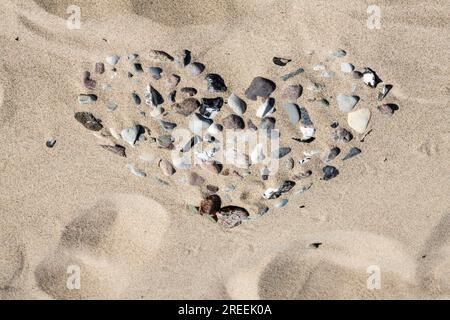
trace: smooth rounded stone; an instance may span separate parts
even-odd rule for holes
[[[333,160],[339,155],[341,151],[340,148],[337,147],[333,147],[326,153],[323,160],[325,161],[323,162],[328,162]]]
[[[200,114],[203,116],[207,118],[212,119],[219,113],[223,105],[224,101],[222,97],[218,97],[214,98],[203,98],[202,101],[200,108]]]
[[[220,75],[216,74],[210,74],[206,75],[205,80],[207,81],[208,87],[209,88],[207,88],[209,92],[226,92],[227,88],[223,79]]]
[[[283,199],[281,200],[274,205],[275,208],[281,208],[287,205],[289,201],[288,199]]]
[[[249,214],[247,210],[243,208],[235,206],[226,206],[228,207],[223,207],[217,214],[218,221],[219,225],[220,225],[225,228],[233,228],[238,226],[241,225],[243,221],[247,220],[249,216]]]
[[[297,100],[301,95],[303,91],[303,89],[301,85],[295,84],[297,85],[290,85],[283,89],[281,97],[284,99],[288,100],[293,101]]]
[[[163,71],[163,69],[159,67],[149,67],[148,69],[147,67],[147,72],[150,74],[153,79],[158,80],[162,78],[161,74]]]
[[[170,89],[174,89],[178,85],[181,80],[181,77],[175,74],[171,74],[171,75],[167,77],[166,82],[166,87],[168,87]]]
[[[377,107],[380,113],[388,116],[392,116],[394,113],[394,108],[389,104],[384,104],[382,105]]]
[[[171,105],[172,104],[176,103],[176,98],[177,92],[176,90],[172,90],[168,95],[168,101]]]
[[[164,100],[160,93],[152,86],[150,85],[148,85],[146,89],[145,96],[145,103],[150,106],[152,107],[156,107],[159,105],[164,103]]]
[[[223,168],[223,165],[218,162],[214,160],[210,161],[204,161],[200,163],[200,167],[205,170],[211,172],[209,173],[218,174],[222,171]]]
[[[332,166],[324,166],[322,170],[324,175],[323,178],[324,181],[330,180],[334,178],[339,175],[339,171],[336,167]]]
[[[330,103],[329,102],[329,101],[323,98],[321,100],[320,98],[317,102],[320,107],[324,108],[328,108]]]
[[[95,118],[95,117],[92,113],[88,112],[76,112],[74,116],[76,120],[80,123],[87,129],[93,131],[99,131],[103,129],[103,125],[101,124],[102,120]]]
[[[266,158],[265,154],[264,153],[265,148],[264,144],[261,143],[256,145],[250,155],[250,159],[252,163],[253,164],[257,164],[263,162]]]
[[[106,61],[109,65],[114,66],[117,64],[120,59],[121,58],[117,55],[111,55],[113,56],[108,56],[106,59]]]
[[[341,111],[347,113],[353,110],[353,109],[356,105],[360,99],[356,96],[351,96],[339,94],[336,98],[337,103],[340,110]]]
[[[245,123],[243,119],[239,116],[234,114],[232,114],[223,119],[223,124],[226,129],[233,130],[241,130],[245,128]]]
[[[195,77],[200,75],[205,69],[205,67],[202,63],[196,62],[194,62],[186,66],[186,70],[193,76]]]
[[[297,125],[300,120],[300,111],[298,105],[297,105],[293,103],[288,103],[283,106],[284,111],[286,112],[290,121],[293,125]]]
[[[208,133],[210,133],[212,135],[216,135],[220,134],[223,130],[223,126],[219,124],[213,123],[208,129]]]
[[[268,98],[271,94],[276,88],[276,84],[272,81],[268,79],[261,77],[255,77],[248,88],[245,93],[245,96],[249,99],[253,101],[257,101],[257,97]]]
[[[332,133],[332,139],[337,142],[343,143],[347,143],[353,139],[353,136],[351,132],[344,128],[339,128]]]
[[[138,94],[134,92],[133,94],[132,92],[132,99],[135,105],[138,106],[141,104],[141,99]]]
[[[180,92],[186,97],[192,97],[196,95],[198,91],[195,88],[191,87],[184,87],[180,89]]]
[[[56,140],[52,138],[48,139],[46,142],[46,146],[49,148],[53,148],[55,146],[56,142]]]
[[[193,98],[186,98],[188,99],[184,99],[181,103],[177,103],[173,105],[174,110],[175,112],[184,116],[188,116],[190,115],[198,109],[200,105],[200,103],[197,99]]]
[[[162,159],[158,164],[159,167],[165,176],[170,176],[174,175],[176,171],[174,167],[169,161]]]
[[[141,170],[136,168],[133,164],[127,164],[127,167],[129,171],[133,174],[138,177],[143,178],[147,176],[147,174]]]
[[[272,60],[275,65],[281,66],[285,66],[290,62],[293,60],[285,58],[277,57],[273,57],[273,59]]]
[[[341,64],[340,68],[343,73],[348,73],[348,74],[352,73],[355,67],[350,63],[341,63]]]
[[[163,62],[167,62],[172,61],[175,59],[165,51],[157,50],[150,50],[149,54],[149,58],[155,60]]]
[[[272,151],[272,159],[280,159],[282,158],[291,152],[291,148],[287,147],[282,147]]]
[[[218,192],[219,191],[219,187],[212,185],[207,185],[206,188],[208,192],[213,194]]]
[[[371,114],[370,110],[366,108],[363,108],[358,110],[348,113],[348,125],[354,130],[358,133],[363,133],[366,131],[371,115]]]
[[[197,113],[196,113],[191,116],[191,117],[189,121],[189,129],[195,134],[201,134],[201,133],[209,128],[213,122],[213,120],[206,118],[201,115]]]
[[[194,186],[201,186],[205,181],[205,179],[198,174],[194,172],[192,172],[189,174],[188,181],[189,185]]]
[[[138,138],[139,132],[139,128],[136,124],[135,126],[128,128],[126,128],[121,131],[121,135],[122,139],[132,146],[135,144]]]
[[[235,94],[233,93],[229,96],[228,100],[228,104],[231,109],[234,113],[238,115],[242,115],[246,112],[247,106],[247,105],[244,100],[243,100]]]
[[[257,117],[262,118],[263,118],[270,115],[274,112],[275,112],[275,99],[273,98],[269,98],[259,107],[258,108],[256,112]]]
[[[163,129],[169,131],[170,131],[176,128],[177,126],[177,124],[176,123],[160,120],[160,124]]]
[[[361,149],[360,149],[356,147],[352,147],[346,155],[342,160],[344,161],[354,157],[358,155],[362,152]]]
[[[110,152],[120,156],[122,157],[126,157],[126,148],[120,145],[117,144],[113,146],[109,145],[101,145],[102,148]]]
[[[94,104],[97,102],[98,98],[96,95],[92,94],[80,94],[78,97],[78,102],[82,105],[87,105]]]
[[[98,74],[103,74],[105,71],[105,67],[104,63],[100,62],[97,62],[95,65],[95,72]]]
[[[377,75],[373,70],[369,68],[365,68],[362,73],[363,77],[362,77],[365,84],[372,88],[375,88],[380,81],[381,83],[381,81]]]
[[[214,215],[220,210],[222,202],[220,197],[217,195],[208,195],[204,200],[203,199],[200,205],[200,213],[204,215]]]

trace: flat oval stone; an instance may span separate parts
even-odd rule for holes
[[[208,91],[211,92],[226,92],[227,90],[227,88],[223,79],[220,75],[216,74],[208,74],[205,78],[208,84]]]
[[[170,131],[176,128],[178,124],[170,122],[161,120],[160,123],[161,127],[168,131]]]
[[[113,146],[109,145],[101,145],[102,148],[110,152],[120,156],[122,157],[126,157],[126,151],[125,147],[117,144]]]
[[[135,166],[131,164],[127,164],[127,167],[129,171],[133,174],[138,177],[143,178],[147,176],[147,174],[141,170],[136,168]]]
[[[337,103],[339,108],[342,112],[348,113],[348,112],[352,111],[352,110],[358,102],[359,101],[359,97],[355,96],[342,95],[338,95],[336,98]]]
[[[98,99],[98,98],[96,95],[92,94],[80,94],[78,98],[79,103],[82,105],[86,105],[95,104]]]
[[[255,101],[257,100],[257,97],[268,98],[271,94],[276,88],[276,84],[272,81],[268,79],[261,77],[255,77],[248,88],[245,93],[245,96],[249,99]]]
[[[262,130],[268,131],[273,130],[275,129],[276,121],[276,119],[272,117],[266,117],[261,120],[261,122],[259,128]]]
[[[273,59],[272,60],[275,65],[281,66],[285,66],[290,62],[293,60],[285,58],[277,57],[273,57]]]
[[[228,104],[231,109],[235,114],[242,115],[246,112],[247,106],[244,100],[243,100],[236,95],[237,94],[232,93],[228,99]]]
[[[94,131],[99,131],[103,129],[103,126],[100,119],[95,118],[93,114],[89,112],[76,112],[74,116],[76,120],[89,130]]]
[[[289,199],[283,199],[281,200],[274,205],[275,208],[281,208],[287,205],[289,201],[287,200]]]
[[[343,73],[347,73],[349,74],[353,72],[354,68],[354,66],[352,64],[348,63],[341,63],[341,64],[340,68]]]
[[[245,123],[243,119],[240,116],[232,114],[227,117],[223,119],[223,124],[226,129],[233,130],[241,130],[245,128]]]
[[[182,101],[182,102],[178,104],[178,103],[173,106],[176,113],[180,114],[184,116],[188,116],[190,115],[197,110],[200,105],[200,103],[197,99],[193,98],[187,98]]]
[[[293,103],[289,103],[285,105],[284,105],[283,109],[287,114],[290,121],[293,125],[297,125],[300,120],[300,111],[298,105],[297,105]]]
[[[208,129],[208,133],[213,134],[211,135],[216,135],[220,134],[223,130],[223,126],[219,124],[215,123],[213,123]]]
[[[365,132],[367,128],[369,121],[371,117],[371,113],[369,109],[365,108],[364,108],[348,113],[348,124],[352,129],[361,134]]]
[[[260,163],[265,160],[266,156],[265,157],[264,150],[265,148],[263,144],[257,144],[254,148],[250,155],[251,162],[254,164],[256,164]]]
[[[146,89],[145,96],[145,100],[146,104],[152,107],[156,107],[159,105],[164,103],[164,100],[160,93],[152,86],[150,85],[148,85]]]
[[[211,172],[209,173],[218,174],[222,171],[223,168],[223,165],[218,162],[214,160],[212,161],[205,161],[200,163],[200,167],[205,170]]]

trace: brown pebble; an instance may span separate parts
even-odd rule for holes
[[[200,207],[200,213],[203,214],[210,215],[214,215],[220,210],[221,206],[221,198],[217,195],[209,195],[201,202]]]
[[[243,119],[239,116],[232,114],[227,117],[223,119],[223,124],[226,129],[233,130],[241,130],[245,128],[245,123]]]
[[[160,167],[162,171],[165,176],[172,176],[176,171],[172,164],[168,161],[163,159],[159,162],[159,167]]]
[[[125,147],[117,144],[113,146],[109,145],[101,145],[102,148],[113,153],[118,155],[122,157],[126,157],[126,151]]]
[[[100,62],[97,62],[95,65],[95,72],[98,74],[103,74],[105,71],[105,67],[104,63]]]
[[[249,215],[248,211],[245,209],[240,207],[234,206],[228,206],[223,208],[217,213],[218,223],[222,226],[226,228],[232,228],[238,226],[242,223],[242,221],[247,219]]]
[[[179,103],[175,103],[173,106],[175,112],[184,116],[188,116],[192,114],[195,110],[197,110],[200,105],[200,103],[197,99],[193,98],[188,98]]]
[[[302,92],[302,88],[301,86],[297,84],[298,85],[290,85],[285,88],[282,92],[282,99],[284,99],[294,101],[298,99],[301,96]]]
[[[180,89],[180,92],[184,95],[182,96],[188,97],[192,97],[196,95],[198,91],[195,88],[191,87],[184,87]]]
[[[212,185],[207,185],[206,188],[208,192],[213,193],[213,194],[218,192],[219,191],[219,187]]]
[[[188,183],[192,186],[198,186],[202,185],[205,181],[205,179],[196,173],[195,172],[191,172],[188,178]]]

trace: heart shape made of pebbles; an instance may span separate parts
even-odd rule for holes
[[[127,149],[151,148],[152,152],[144,152],[126,166],[131,173],[140,178],[154,176],[161,184],[181,183],[173,178],[185,170],[188,174],[185,187],[201,188],[203,196],[198,205],[189,205],[186,209],[205,216],[227,228],[233,228],[248,220],[263,216],[271,208],[281,208],[289,204],[289,195],[304,193],[310,189],[314,181],[329,181],[341,174],[335,162],[351,160],[362,153],[361,146],[375,111],[389,118],[397,109],[397,105],[383,103],[392,86],[384,83],[370,67],[357,72],[352,64],[342,61],[348,54],[343,50],[338,50],[325,58],[323,62],[308,69],[296,66],[275,80],[259,76],[255,77],[243,93],[231,92],[222,76],[216,73],[207,73],[204,64],[193,60],[190,51],[184,50],[175,56],[161,50],[152,50],[142,58],[137,53],[125,56],[111,55],[93,66],[94,72],[84,71],[82,80],[85,91],[78,96],[79,107],[74,117],[81,124],[108,142],[100,145],[105,150],[127,159]],[[143,119],[138,123],[134,122],[122,129],[102,121],[116,115],[127,119],[126,113],[134,113]],[[332,105],[333,94],[324,82],[334,79],[352,84],[352,91],[336,94],[336,105]],[[292,59],[273,57],[273,67],[283,70],[295,63]],[[228,183],[230,179],[239,182],[248,178],[251,190],[264,189],[256,195],[246,190],[239,191],[240,185]],[[158,172],[145,172],[142,168],[144,162],[156,163]],[[363,98],[355,94],[360,83],[371,89],[360,90],[369,93]],[[225,132],[235,140],[233,145],[222,145]],[[216,181],[218,176],[226,185],[220,186],[207,183],[210,177]],[[278,111],[275,97],[277,89],[281,88],[278,100],[282,100],[282,107]],[[322,129],[314,119],[318,118],[330,120]],[[252,134],[261,139],[249,147]],[[135,89],[128,92],[123,90],[122,82]],[[348,122],[343,127],[337,119],[344,116]],[[237,141],[247,143],[247,148],[237,147]],[[316,144],[317,135],[321,135],[322,145]],[[290,146],[284,141],[291,133],[296,136],[289,138]],[[282,130],[277,130],[277,123],[281,123]],[[304,150],[300,153],[296,149],[298,145]],[[303,94],[305,102],[298,103]],[[192,158],[178,157],[187,154]]]

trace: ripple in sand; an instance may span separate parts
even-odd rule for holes
[[[54,299],[66,299],[119,298],[125,288],[129,287],[132,271],[144,267],[144,263],[148,264],[154,254],[158,251],[163,235],[167,229],[168,219],[165,209],[158,203],[142,196],[134,195],[114,194],[102,200],[81,214],[65,227],[60,239],[57,249],[41,262],[35,271],[35,277],[39,287]],[[80,289],[70,290],[67,285],[68,279],[77,267],[80,272]]]

